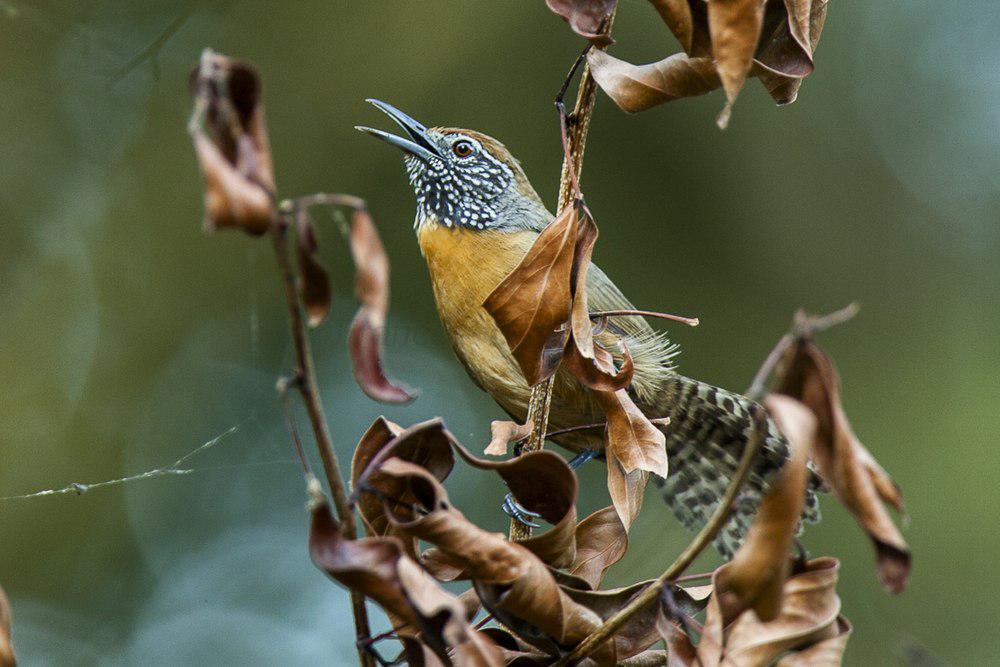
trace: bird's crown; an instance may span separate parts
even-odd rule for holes
[[[417,200],[416,226],[438,224],[448,228],[478,230],[499,230],[536,229],[545,225],[551,217],[527,179],[519,163],[502,143],[482,133],[470,130],[442,127],[428,128],[392,106],[376,100],[369,100],[404,129],[409,136],[405,138],[367,127],[357,128],[403,150],[405,167]]]

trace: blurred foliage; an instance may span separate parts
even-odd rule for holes
[[[554,201],[561,156],[552,96],[583,43],[539,2],[497,3],[185,2],[1,2],[0,145],[4,145],[0,239],[0,364],[8,383],[0,409],[0,496],[120,477],[161,466],[235,425],[238,431],[190,462],[195,474],[142,481],[84,495],[2,502],[0,572],[13,607],[15,647],[23,663],[317,662],[335,656],[353,660],[347,600],[309,563],[302,490],[273,391],[274,379],[292,359],[270,250],[244,237],[201,234],[201,184],[184,127],[190,106],[183,84],[204,45],[251,58],[261,69],[279,187],[287,195],[332,190],[358,193],[369,202],[391,259],[394,294],[385,344],[394,372],[426,391],[409,407],[381,407],[357,391],[343,346],[353,309],[351,262],[334,225],[316,220],[334,291],[333,310],[314,346],[334,435],[346,467],[352,443],[379,412],[403,424],[443,413],[452,431],[473,449],[489,441],[489,420],[503,416],[486,395],[476,391],[445,344],[410,227],[414,206],[397,155],[351,129],[372,114],[362,99],[373,96],[397,104],[428,124],[470,126],[497,136],[518,156],[546,201]],[[993,528],[999,454],[986,437],[1000,428],[993,400],[1000,363],[998,182],[1000,163],[995,35],[1000,19],[985,0],[972,0],[960,13],[922,0],[902,6],[871,2],[838,3],[828,20],[806,94],[780,110],[758,86],[744,90],[728,131],[714,127],[722,93],[682,101],[630,118],[599,98],[583,178],[589,204],[603,224],[596,260],[639,305],[700,316],[700,328],[670,328],[685,349],[679,366],[690,375],[741,390],[797,306],[821,313],[856,298],[862,315],[823,340],[839,364],[853,426],[906,492],[913,525],[905,534],[917,560],[909,590],[895,599],[871,585],[871,548],[846,512],[827,501],[824,521],[804,536],[810,550],[841,557],[840,596],[856,629],[846,655],[848,664],[883,664],[921,650],[961,664],[993,664],[1000,647],[980,631],[981,619],[1000,615],[1000,602],[982,594],[981,573],[989,571],[1000,540]],[[657,575],[688,537],[662,506],[649,502],[634,527],[629,556],[607,573],[610,585]],[[623,0],[612,53],[632,63],[657,60],[672,46],[647,1]],[[448,481],[449,495],[477,523],[503,530],[502,487],[464,469]],[[607,504],[602,469],[581,473],[582,516]]]

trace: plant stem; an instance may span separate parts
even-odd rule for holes
[[[574,187],[578,188],[588,130],[595,100],[597,87],[588,66],[584,67],[572,116],[573,123],[567,128],[567,121],[563,104],[563,98],[569,81],[582,61],[582,55],[570,72],[556,99],[556,105],[560,115],[561,132],[565,129],[567,154],[564,159],[561,173],[557,211],[561,211],[573,201]],[[531,433],[522,451],[527,452],[542,449],[545,440],[554,382],[554,375],[532,387],[528,405],[527,423],[531,424]],[[531,536],[531,528],[512,518],[510,525],[509,537],[511,541],[521,541]],[[605,20],[604,34],[610,33],[616,9]]]
[[[333,446],[316,379],[314,365],[295,274],[291,261],[288,245],[288,218],[283,214],[274,226],[273,237],[276,257],[284,286],[296,359],[295,382],[307,411],[343,534],[348,539],[355,539],[357,535],[354,513],[347,501],[346,489]],[[364,595],[350,590],[356,633],[356,640],[360,662],[363,667],[374,667],[374,660],[363,644],[371,635]]]
[[[673,583],[708,545],[729,518],[733,503],[748,476],[753,462],[767,431],[766,414],[761,407],[755,405],[751,413],[754,424],[753,433],[744,447],[740,461],[720,502],[707,523],[665,572],[584,640],[571,652],[554,663],[553,667],[570,665],[589,655],[603,643],[614,636],[631,617],[658,599],[661,588],[665,583]]]
[[[812,338],[815,334],[843,323],[851,319],[857,314],[859,307],[857,303],[851,303],[843,308],[826,315],[816,316],[809,315],[800,309],[794,316],[791,331],[783,336],[768,355],[755,375],[746,393],[747,397],[756,400],[760,400],[766,392],[765,384],[769,376],[774,372],[787,350],[795,343],[799,341]]]

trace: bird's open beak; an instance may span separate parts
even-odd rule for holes
[[[355,126],[355,129],[380,139],[410,154],[427,161],[433,158],[441,158],[440,152],[428,135],[428,129],[410,116],[389,104],[375,99],[366,99],[370,103],[386,114],[404,130],[409,135],[410,139],[405,138],[376,129],[363,126]]]

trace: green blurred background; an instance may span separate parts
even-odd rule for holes
[[[545,200],[553,202],[561,161],[552,97],[583,43],[541,2],[129,2],[0,0],[0,211],[0,368],[5,379],[0,409],[0,497],[130,475],[169,463],[232,426],[236,431],[192,460],[193,475],[146,480],[83,495],[0,501],[0,580],[13,600],[15,645],[23,664],[346,664],[354,659],[346,594],[312,567],[307,557],[305,498],[273,391],[274,379],[292,364],[284,310],[269,243],[232,233],[202,234],[201,183],[184,126],[190,107],[186,77],[203,46],[256,61],[262,73],[279,188],[284,197],[318,191],[350,191],[368,199],[393,263],[393,298],[386,349],[390,372],[423,390],[410,407],[382,407],[362,396],[351,379],[343,341],[353,308],[351,263],[333,223],[322,228],[322,252],[335,280],[334,316],[314,337],[319,373],[338,449],[345,463],[361,431],[381,412],[404,425],[438,414],[474,450],[484,444],[499,409],[467,379],[446,344],[411,228],[413,202],[395,151],[354,132],[352,125],[388,122],[362,99],[381,97],[429,124],[468,126],[496,135],[519,157]],[[1000,16],[987,0],[969,0],[948,12],[929,0],[908,3],[833,2],[813,74],[795,105],[776,109],[757,82],[748,83],[726,133],[714,127],[722,94],[677,102],[630,118],[600,97],[587,150],[584,188],[603,231],[596,259],[639,306],[701,316],[701,328],[672,328],[683,372],[730,388],[743,388],[798,306],[822,312],[859,300],[863,311],[855,321],[822,337],[842,369],[846,406],[859,433],[904,489],[913,519],[905,533],[915,553],[911,588],[894,599],[875,583],[870,544],[836,502],[824,500],[825,521],[804,537],[811,553],[841,557],[844,611],[857,627],[846,654],[849,665],[897,664],[908,647],[919,646],[956,665],[997,663],[1000,605],[990,575],[1000,543],[996,515],[1000,290],[998,207],[1000,75],[997,40]],[[610,585],[657,575],[689,537],[652,497],[634,531],[630,555],[610,572]],[[678,49],[648,2],[622,0],[612,54],[637,62],[652,61]],[[463,469],[448,482],[454,503],[482,524],[503,530],[498,481]],[[602,468],[583,470],[584,511],[606,504]]]

